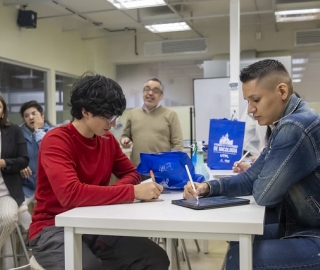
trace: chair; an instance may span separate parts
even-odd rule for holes
[[[43,267],[39,265],[34,256],[33,255],[30,259],[30,264],[31,270],[45,270]]]
[[[14,262],[15,268],[8,269],[11,270],[18,269],[22,269],[30,266],[29,262],[30,260],[28,252],[18,223],[16,221],[14,230],[11,232],[10,237],[12,250],[12,254],[8,255],[3,255],[0,257],[4,258],[8,257],[12,257],[14,258]],[[19,240],[20,243],[23,250],[23,255],[17,254],[16,242],[17,244],[16,238],[16,234],[18,234]],[[27,264],[23,266],[18,267],[18,257],[24,256],[27,261]],[[18,208],[18,214],[27,211],[28,209],[27,205],[23,204]]]
[[[226,270],[227,255],[228,252],[230,248],[230,244],[231,243],[227,242],[228,243],[228,247],[225,255],[224,260],[221,267],[221,270]]]
[[[190,270],[192,270],[187,250],[184,239],[180,239],[182,245],[181,248],[182,252],[183,260],[187,262],[188,268]],[[177,266],[177,270],[181,270],[178,251],[179,239],[173,239],[173,245],[176,261]],[[158,244],[160,244],[160,238],[152,238],[150,239]],[[200,249],[200,248],[197,240],[194,240],[198,251],[199,253]],[[166,246],[166,240],[165,238],[161,238],[162,242],[163,245]]]

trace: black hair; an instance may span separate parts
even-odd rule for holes
[[[44,110],[42,106],[36,100],[33,100],[26,102],[21,105],[20,110],[20,114],[23,119],[24,117],[24,113],[27,109],[32,108],[36,108],[37,111],[40,112],[41,116],[44,112]],[[45,120],[43,121],[51,126],[53,125],[47,120]]]
[[[33,108],[36,108],[42,115],[44,111],[42,106],[36,101],[35,100],[31,100],[31,101],[26,102],[21,105],[20,109],[20,113],[22,118],[24,117],[24,113],[27,109],[35,107]]]
[[[278,76],[283,78],[286,80],[282,82],[288,85],[290,93],[294,92],[293,91],[292,82],[288,72],[282,63],[276,60],[270,59],[265,59],[267,60],[262,60],[254,63],[242,69],[240,73],[240,80],[243,84],[249,81],[257,79],[259,81],[267,77],[272,76]]]
[[[90,73],[92,72],[87,72],[77,79],[72,88],[69,106],[71,106],[70,112],[73,117],[77,119],[82,119],[82,108],[89,112],[94,116],[100,116],[108,118],[114,115],[121,116],[126,107],[126,100],[121,87],[117,83],[111,79],[101,75]]]
[[[157,78],[152,78],[148,80],[147,80],[145,84],[143,85],[145,86],[147,82],[151,81],[155,81],[159,83],[160,85],[160,89],[163,93],[164,89],[164,86],[161,81]]]
[[[0,96],[0,102],[2,103],[3,107],[3,114],[4,115],[0,116],[0,127],[9,126],[11,124],[8,120],[8,108],[6,103],[2,96]]]

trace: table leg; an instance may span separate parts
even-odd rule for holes
[[[167,238],[166,241],[166,249],[168,257],[169,257],[170,265],[168,269],[168,270],[172,270],[173,268],[173,250],[172,246],[173,242],[173,239],[169,238]]]
[[[65,269],[68,270],[73,270],[82,269],[82,235],[78,234],[75,234],[74,229],[73,227],[65,227],[64,230],[65,252]]]
[[[239,247],[240,257],[239,255],[240,261],[240,270],[252,270],[252,236],[250,235],[240,235],[239,238]]]
[[[208,240],[203,240],[204,250],[204,254],[208,254]]]

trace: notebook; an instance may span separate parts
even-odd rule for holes
[[[234,197],[222,196],[218,196],[214,197],[210,197],[200,198],[198,202],[196,199],[188,200],[182,199],[176,200],[172,200],[172,204],[197,210],[201,210],[208,209],[225,207],[241,205],[249,204],[251,200],[247,199]]]

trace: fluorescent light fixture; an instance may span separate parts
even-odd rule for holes
[[[292,77],[294,79],[301,78],[302,76],[302,74],[293,74]]]
[[[293,73],[294,72],[298,72],[306,70],[305,69],[305,67],[296,67],[292,68]]]
[[[277,23],[278,22],[289,22],[300,21],[315,20],[320,19],[320,9],[302,9],[300,10],[296,10],[276,11],[275,14]]]
[[[156,24],[150,25],[146,25],[145,27],[152,32],[155,33],[169,32],[182,31],[191,30],[191,28],[184,22],[178,22],[174,23]]]
[[[292,60],[292,64],[295,65],[302,64],[306,64],[308,61],[308,59],[306,58],[293,58]]]
[[[106,0],[109,2],[119,9],[132,9],[148,7],[157,6],[162,6],[167,4],[163,1],[165,0]]]
[[[292,81],[293,83],[297,83],[301,82],[301,79],[293,79]]]

